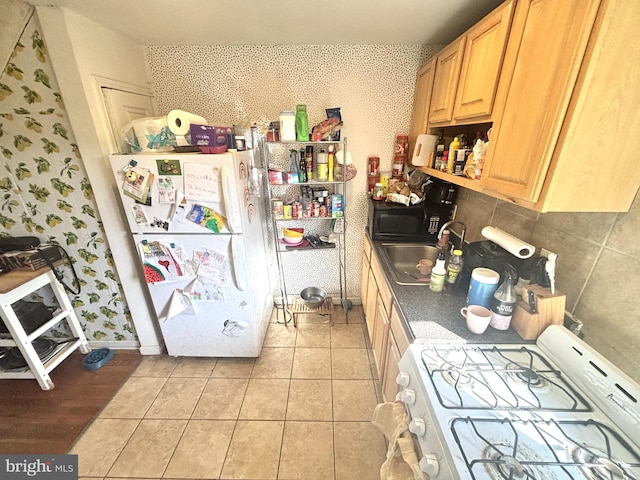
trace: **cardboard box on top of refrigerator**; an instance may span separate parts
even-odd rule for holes
[[[228,127],[224,127],[192,124],[190,128],[191,144],[200,147],[203,153],[222,153],[227,151],[227,138],[226,136]]]

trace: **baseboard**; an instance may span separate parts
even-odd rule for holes
[[[89,346],[94,350],[101,348],[109,348],[113,350],[139,350],[141,355],[158,355],[164,353],[164,348],[160,345],[140,346],[138,342],[132,341],[88,341]]]

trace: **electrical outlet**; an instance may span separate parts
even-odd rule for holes
[[[549,250],[542,248],[540,252],[540,257],[543,257],[548,259],[550,256],[551,255],[555,255],[554,253],[549,251]]]

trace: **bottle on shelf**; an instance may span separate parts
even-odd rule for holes
[[[500,330],[505,330],[509,328],[511,320],[517,301],[515,290],[515,285],[518,279],[518,274],[514,267],[507,263],[505,270],[503,282],[494,293],[491,305],[492,316],[490,324],[493,328]]]
[[[450,259],[447,267],[446,282],[447,286],[452,287],[456,284],[458,280],[463,267],[463,254],[462,250],[455,249]]]
[[[444,129],[441,129],[439,136],[436,141],[434,149],[434,161],[433,168],[437,170],[441,169],[442,158],[446,148],[446,143],[444,137]]]
[[[299,152],[299,165],[298,174],[300,183],[305,183],[309,180],[307,178],[306,165],[306,159],[305,161],[306,156],[305,149],[301,148]]]
[[[280,126],[280,140],[283,142],[291,142],[296,141],[296,117],[294,111],[282,111],[279,116]]]
[[[430,285],[430,290],[436,292],[442,292],[444,288],[445,279],[446,275],[446,267],[445,269],[446,257],[444,251],[440,251],[436,263],[431,272]]]
[[[301,142],[305,142],[309,141],[309,137],[308,118],[307,114],[306,105],[300,104],[296,106],[295,124],[296,134],[296,140]]]
[[[446,171],[449,173],[453,173],[453,168],[455,161],[456,155],[456,151],[461,148],[461,143],[457,135],[450,144],[448,156],[447,161],[447,167]]]
[[[291,176],[289,183],[299,183],[299,176],[298,167],[297,154],[298,154],[297,150],[292,149],[290,152],[291,166],[290,164]]]
[[[328,156],[325,150],[321,149],[317,156],[317,181],[328,181]]]
[[[313,150],[313,146],[310,145],[306,147],[305,156],[306,170],[307,176],[307,181],[312,181],[314,177],[314,173]]]
[[[334,147],[333,145],[329,145],[328,150],[328,163],[327,167],[328,169],[328,181],[332,182],[334,179]]]

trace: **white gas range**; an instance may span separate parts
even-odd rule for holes
[[[411,417],[410,430],[419,444],[421,455],[420,468],[434,479],[457,480],[543,479],[640,480],[640,388],[636,383],[564,327],[550,325],[533,345],[446,345],[412,344],[399,363],[398,382],[403,388],[398,398],[406,403]]]

